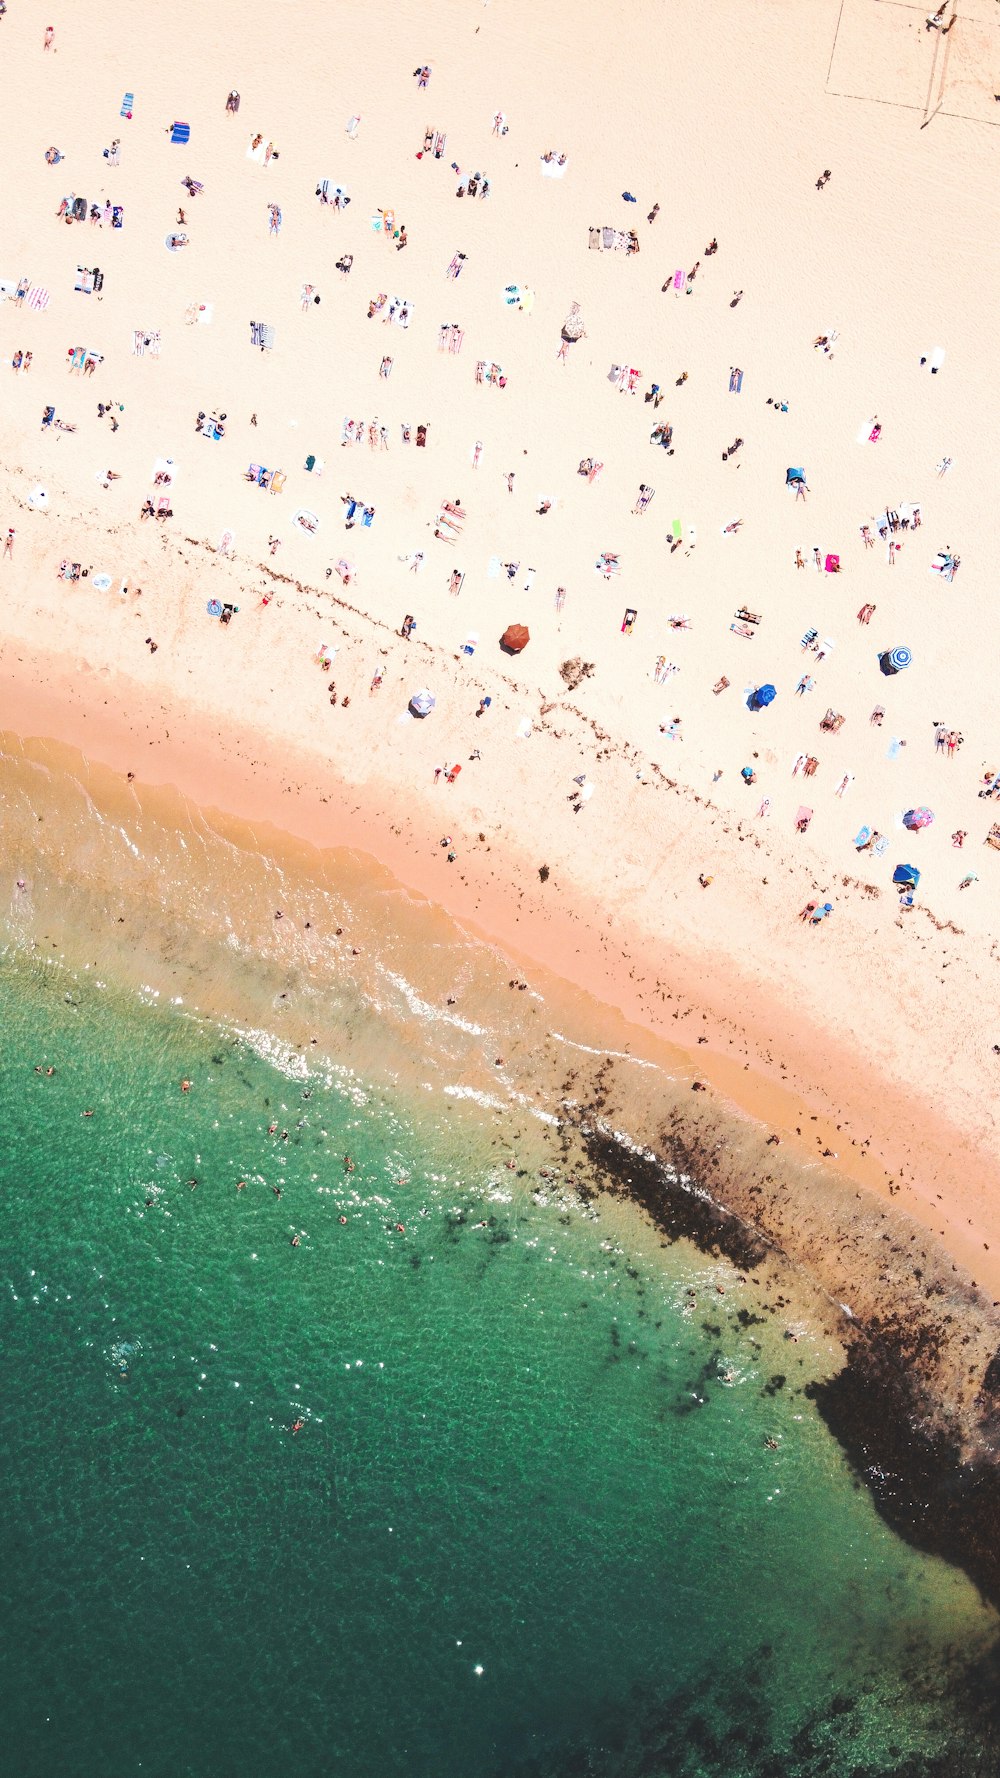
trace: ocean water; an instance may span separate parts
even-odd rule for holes
[[[0,1331],[3,1351],[0,1606],[4,1633],[3,1770],[20,1774],[228,1778],[229,1774],[532,1778],[995,1772],[996,1620],[964,1576],[898,1541],[856,1483],[805,1391],[837,1363],[836,1343],[807,1290],[772,1266],[748,1278],[683,1241],[666,1243],[633,1205],[605,1195],[558,1147],[555,1104],[515,1075],[513,1061],[551,1011],[536,990],[510,990],[508,967],[349,858],[301,880],[259,840],[234,871],[234,836],[162,805],[118,809],[111,785],[6,755],[2,790],[5,948],[0,976]]]

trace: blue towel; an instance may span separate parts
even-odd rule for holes
[[[184,122],[175,122],[172,127],[170,139],[171,143],[184,144],[188,143],[190,136],[190,125]]]

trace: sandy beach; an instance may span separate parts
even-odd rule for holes
[[[995,1229],[997,852],[986,843],[996,809],[981,793],[1000,766],[983,619],[993,552],[991,419],[1000,393],[987,330],[998,268],[990,221],[997,157],[998,31],[986,0],[965,6],[949,32],[925,29],[925,10],[856,0],[810,7],[714,5],[709,15],[641,7],[609,41],[604,20],[494,3],[397,10],[388,45],[359,7],[328,21],[283,5],[280,61],[227,14],[178,9],[169,37],[55,12],[53,45],[21,6],[2,19],[18,177],[1,275],[0,536],[16,532],[0,566],[2,727],[65,742],[145,785],[175,784],[193,803],[276,825],[320,847],[351,844],[525,962],[544,965],[684,1051],[712,1091],[751,1110],[782,1143],[899,1200],[991,1297],[1000,1297]],[[921,871],[911,910],[891,880],[900,863]],[[57,210],[81,192],[100,218],[67,224]],[[516,657],[498,643],[511,622],[531,631]],[[560,355],[562,325],[577,311],[586,333]],[[912,663],[886,675],[878,657],[902,647]],[[407,711],[424,687],[437,701],[425,721]],[[829,900],[833,913],[814,927],[800,913]],[[934,823],[908,831],[903,816],[926,807]],[[273,493],[250,466],[284,474]]]

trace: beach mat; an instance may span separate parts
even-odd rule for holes
[[[170,139],[171,143],[180,144],[188,144],[190,137],[190,125],[185,122],[175,121],[171,128]]]
[[[134,94],[131,92],[126,92],[123,96],[120,111],[120,116],[127,119],[131,119],[134,111]]]

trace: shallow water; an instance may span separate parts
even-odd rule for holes
[[[540,1003],[507,988],[504,963],[349,859],[304,883],[275,855],[234,854],[234,837],[115,811],[109,788],[8,759],[2,821],[10,894],[0,1001],[0,1065],[4,1490],[0,1493],[7,1761],[17,1773],[310,1774],[698,1774],[955,1771],[958,1746],[995,1771],[988,1719],[995,1621],[964,1576],[902,1545],[879,1519],[803,1391],[839,1359],[817,1305],[773,1268],[749,1281],[680,1240],[667,1247],[635,1208],[568,1183],[543,1096],[530,1117],[513,1072]]]

